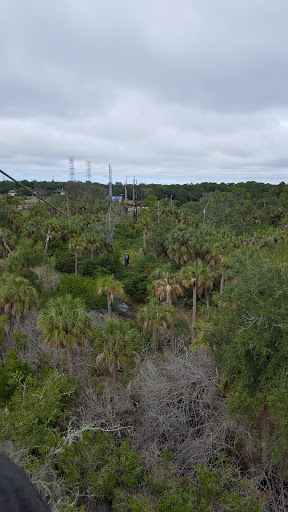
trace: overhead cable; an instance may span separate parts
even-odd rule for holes
[[[31,190],[20,182],[15,179],[0,169],[0,172],[7,177],[16,183],[20,186],[27,190],[27,191],[35,196],[39,199],[44,202],[69,219],[80,226],[84,229],[88,229],[88,228],[77,221],[59,209],[48,201],[43,198]]]

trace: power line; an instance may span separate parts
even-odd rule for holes
[[[80,226],[85,229],[89,229],[87,227],[81,224],[71,217],[43,198],[31,190],[20,182],[15,179],[0,169],[0,172],[7,177],[35,196],[39,199],[47,204],[51,207],[74,222]]]

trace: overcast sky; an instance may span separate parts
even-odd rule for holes
[[[2,0],[0,4],[0,168],[19,179],[67,180],[69,176],[68,157],[74,157],[76,179],[86,181],[86,159],[92,160],[92,181],[108,182],[108,163],[113,167],[113,181],[133,180],[134,174],[140,183],[195,183],[204,181],[235,182],[251,180],[275,183],[288,180],[288,0],[50,0],[44,3],[37,0]]]

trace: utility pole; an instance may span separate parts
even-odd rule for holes
[[[136,182],[135,177],[134,175],[133,186],[133,190],[132,188],[133,196],[133,215],[135,222],[137,219],[137,180]]]
[[[134,175],[133,184],[132,195],[133,207],[135,203],[135,177]]]
[[[124,199],[126,207],[126,216],[127,214],[128,205],[132,205],[133,218],[136,222],[137,218],[137,214],[138,196],[138,185],[134,175],[133,183],[128,185],[127,180],[127,175],[126,178],[124,185],[124,189],[125,195],[124,194],[125,199]],[[128,187],[132,188],[132,203],[128,198]]]
[[[112,168],[110,164],[109,165],[109,193],[108,195],[110,200],[112,200]]]
[[[124,184],[125,198],[125,202],[126,204],[128,199],[127,190],[127,177],[126,175],[125,186]]]

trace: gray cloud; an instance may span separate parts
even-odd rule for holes
[[[275,182],[286,180],[287,166],[288,103],[287,0],[243,0],[239,2],[228,0],[177,0],[138,0],[110,0],[54,1],[44,4],[31,0],[24,3],[19,0],[3,0],[0,10],[0,26],[2,43],[0,49],[1,76],[0,81],[0,133],[1,167],[19,178],[36,179],[67,179],[69,175],[67,159],[70,155],[76,158],[76,178],[85,180],[85,159],[91,159],[94,181],[107,181],[107,163],[113,164],[114,180],[136,175],[139,181],[157,182],[243,181],[248,179]]]

